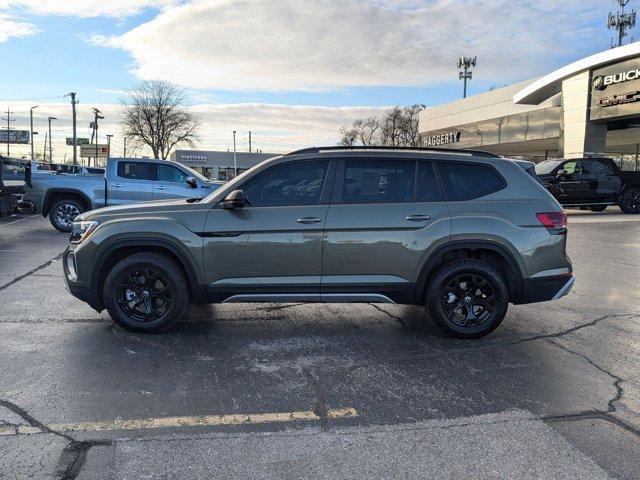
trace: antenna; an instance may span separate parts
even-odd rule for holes
[[[458,68],[463,70],[459,71],[459,79],[464,81],[463,92],[463,98],[466,98],[467,94],[467,81],[472,79],[472,71],[470,71],[471,67],[476,67],[477,63],[477,57],[475,56],[472,58],[461,55],[457,63]]]
[[[616,14],[609,12],[607,22],[607,27],[608,29],[617,31],[617,44],[614,44],[614,40],[612,38],[611,47],[614,48],[619,47],[623,45],[623,39],[628,35],[626,30],[635,27],[636,21],[636,11],[632,9],[630,13],[625,13],[625,8],[630,1],[631,0],[614,0],[619,4],[619,9]]]

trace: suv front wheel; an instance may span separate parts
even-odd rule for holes
[[[119,261],[108,274],[104,283],[103,298],[108,312],[116,323],[127,330],[143,333],[164,330],[169,328],[179,321],[187,309],[189,297],[187,287],[187,280],[181,268],[170,258],[159,253],[143,252],[131,255]]]
[[[499,272],[489,263],[474,259],[463,259],[450,262],[440,267],[431,280],[426,298],[426,305],[433,320],[439,328],[452,337],[470,339],[485,336],[497,328],[504,319],[508,306],[508,291],[506,283]]]

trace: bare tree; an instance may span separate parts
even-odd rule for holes
[[[375,117],[356,120],[349,125],[343,125],[340,130],[339,145],[350,146],[356,145],[373,146],[377,145],[388,146],[419,146],[418,123],[418,114],[422,108],[419,104],[405,107],[394,107],[385,112],[381,120]]]
[[[125,97],[121,100],[123,120],[121,122],[123,133],[134,145],[147,145],[151,150],[155,158],[166,159],[175,146],[181,143],[194,147],[197,139],[197,130],[200,125],[198,117],[185,106],[185,91],[176,86],[164,81],[143,81],[132,89],[127,91]]]

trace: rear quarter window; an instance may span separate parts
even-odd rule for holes
[[[443,186],[446,201],[460,201],[476,199],[496,192],[506,187],[506,182],[498,173],[494,168],[489,165],[461,162],[438,162],[437,166]]]

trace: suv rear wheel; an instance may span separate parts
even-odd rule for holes
[[[431,281],[426,299],[426,305],[434,322],[447,334],[456,338],[478,338],[488,334],[498,327],[505,317],[508,306],[508,290],[505,282],[501,275],[493,266],[486,262],[474,259],[463,259],[453,261],[442,266],[438,269]]]
[[[104,285],[103,293],[104,303],[110,315],[117,324],[130,331],[145,333],[168,329],[179,321],[184,314],[188,305],[187,281],[181,268],[170,258],[161,254],[144,252],[131,255],[118,262],[107,275]]]
[[[49,218],[53,227],[62,232],[66,233],[71,232],[75,217],[85,211],[84,207],[76,200],[66,199],[56,201],[49,211]]]

